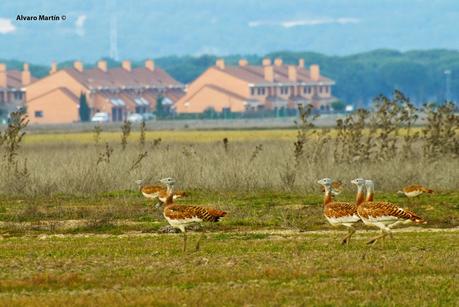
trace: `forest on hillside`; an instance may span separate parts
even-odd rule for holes
[[[368,52],[345,56],[333,56],[310,52],[297,52],[283,51],[275,52],[264,55],[231,55],[223,57],[227,63],[236,65],[241,56],[253,64],[259,64],[263,57],[281,57],[285,63],[292,64],[297,63],[298,59],[304,58],[307,65],[315,63],[320,65],[322,74],[337,81],[332,93],[342,101],[360,106],[367,106],[373,98],[381,94],[389,95],[396,89],[403,91],[417,105],[430,101],[442,102],[448,97],[456,101],[459,97],[459,51],[449,50],[418,50],[402,52],[394,50],[381,49]],[[165,70],[178,80],[184,83],[190,83],[204,71],[215,63],[217,56],[211,55],[203,55],[199,56],[169,56],[155,59],[157,65]],[[32,62],[31,67],[32,74],[37,77],[43,77],[49,72],[49,66],[35,65]],[[10,69],[21,67],[22,61],[0,61],[6,63]],[[73,61],[68,61],[58,64],[59,68],[71,66]],[[121,65],[116,61],[107,59],[110,67]],[[143,65],[143,61],[134,61],[133,66]],[[91,67],[96,63],[87,63],[84,67]],[[451,72],[447,81],[446,69]],[[449,95],[447,92],[449,82]]]

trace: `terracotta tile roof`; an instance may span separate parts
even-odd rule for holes
[[[135,87],[182,87],[183,85],[174,79],[168,74],[160,68],[156,68],[152,71],[149,70],[143,67],[135,68],[130,71],[128,71],[120,67],[109,69],[105,72],[98,68],[88,69],[84,70],[81,72],[72,67],[72,68],[63,69],[74,78],[84,85],[89,88],[112,88]]]
[[[49,94],[56,91],[60,91],[61,92],[67,96],[74,102],[78,104],[79,104],[79,97],[78,97],[71,92],[71,91],[64,87],[57,87],[34,98],[28,101],[28,103],[32,103],[33,101]]]
[[[203,89],[207,88],[211,88],[212,89],[220,92],[233,97],[237,99],[245,101],[249,99],[248,98],[228,90],[215,85],[209,84],[207,84],[203,86],[192,95],[187,98],[188,100],[191,99]]]
[[[292,83],[288,78],[288,65],[283,65],[279,66],[273,65],[274,75],[274,82],[270,82],[264,79],[264,66],[259,66],[247,65],[245,66],[227,66],[223,69],[219,68],[215,66],[213,68],[230,74],[237,78],[242,79],[246,81],[255,85],[259,84],[278,83]],[[298,82],[303,82],[305,83],[314,82],[310,77],[309,70],[301,67],[297,67],[297,78]],[[334,82],[334,81],[321,75],[319,80],[316,82]]]
[[[182,91],[178,91],[170,90],[165,92],[167,93],[163,94],[175,103],[176,102],[186,94]]]
[[[10,88],[18,88],[18,89],[23,87],[22,82],[22,72],[17,70],[7,70],[7,87]],[[31,82],[32,82],[38,79],[31,76]]]

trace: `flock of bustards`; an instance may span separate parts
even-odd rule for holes
[[[410,223],[425,224],[425,220],[412,211],[404,209],[395,204],[390,202],[374,200],[374,184],[372,180],[360,178],[355,179],[350,182],[358,187],[355,202],[345,202],[333,201],[335,196],[340,194],[342,190],[342,181],[334,181],[330,178],[324,178],[317,181],[323,188],[324,195],[323,206],[323,213],[328,222],[334,226],[344,226],[348,229],[348,233],[341,242],[347,245],[355,231],[354,225],[360,221],[366,225],[380,228],[381,234],[366,242],[372,245],[378,240],[388,236],[392,237],[392,229],[397,225]],[[186,196],[186,192],[174,190],[175,181],[172,177],[159,180],[164,185],[145,185],[142,179],[137,181],[141,192],[146,198],[159,200],[156,206],[164,205],[163,212],[164,217],[171,226],[180,230],[183,234],[183,250],[186,251],[187,240],[186,227],[192,224],[206,222],[217,222],[228,213],[224,211],[211,208],[205,208],[197,206],[173,203],[176,199]],[[432,193],[432,191],[420,185],[411,185],[398,192],[410,197],[415,197],[424,193]],[[200,250],[200,244],[203,232],[196,244],[196,250]]]

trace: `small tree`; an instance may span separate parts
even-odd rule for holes
[[[339,100],[338,100],[331,102],[331,105],[334,111],[338,112],[342,112],[344,111],[346,106],[344,102]]]
[[[163,104],[164,96],[159,96],[157,97],[156,110],[156,114],[157,118],[163,118],[165,115],[165,108]]]
[[[79,101],[79,114],[81,122],[88,122],[90,119],[90,110],[88,105],[87,102],[86,94],[82,93],[81,93]]]

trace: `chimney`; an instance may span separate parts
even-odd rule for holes
[[[274,80],[274,70],[273,66],[269,65],[270,66],[264,66],[264,78],[266,81],[273,82]]]
[[[29,70],[29,64],[25,63],[24,62],[22,74],[21,76],[22,78],[22,85],[25,86],[26,86],[31,83],[31,74]]]
[[[248,65],[248,61],[245,59],[240,59],[239,62],[239,66],[243,67]]]
[[[268,58],[264,58],[262,62],[262,65],[265,66],[270,66],[271,64],[271,60]]]
[[[122,68],[126,70],[127,71],[131,71],[131,62],[127,60],[123,60],[125,61],[122,61]]]
[[[6,64],[0,63],[0,88],[4,88],[7,87],[7,69]]]
[[[278,66],[282,66],[283,62],[281,58],[276,58],[274,62],[275,65]]]
[[[75,69],[80,72],[83,72],[83,66],[82,62],[78,61],[75,61],[73,66],[74,66]]]
[[[314,64],[310,66],[310,76],[313,81],[318,81],[320,77],[320,70],[319,65],[315,64]]]
[[[57,72],[57,66],[56,62],[53,61],[51,64],[51,68],[49,72],[50,75]]]
[[[107,72],[107,62],[105,60],[101,60],[97,62],[97,67],[101,70],[105,72]]]
[[[216,62],[216,64],[215,64],[218,68],[223,69],[225,69],[225,63],[223,59],[217,59]]]
[[[298,67],[303,68],[304,68],[305,64],[305,62],[303,58],[301,58],[300,60],[299,58]]]
[[[155,67],[154,61],[150,59],[149,59],[145,61],[145,68],[146,68],[151,71],[154,71]]]
[[[296,82],[297,80],[297,68],[295,66],[291,65],[289,65],[288,68],[288,77],[289,81]]]

